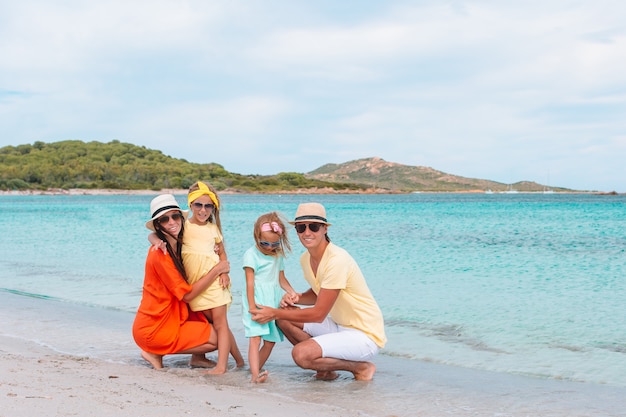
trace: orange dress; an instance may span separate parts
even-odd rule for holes
[[[142,298],[133,325],[133,337],[138,346],[143,350],[150,353],[161,355],[176,353],[199,346],[208,342],[211,331],[211,327],[204,315],[194,314],[190,317],[187,303],[182,300],[183,296],[191,290],[191,285],[186,282],[176,268],[172,259],[161,251],[150,249],[146,261]]]

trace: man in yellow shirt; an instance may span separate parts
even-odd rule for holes
[[[348,252],[330,242],[327,232],[329,226],[324,207],[318,203],[304,203],[299,205],[293,222],[300,241],[307,250],[300,258],[303,275],[312,288],[294,297],[286,294],[279,309],[261,306],[250,311],[254,320],[263,323],[274,320],[294,346],[292,355],[297,365],[305,369],[315,370],[317,379],[334,379],[338,376],[336,371],[350,371],[356,380],[371,380],[376,370],[371,360],[386,343],[382,312],[374,299],[356,262]],[[295,307],[296,304],[310,306],[302,309]]]

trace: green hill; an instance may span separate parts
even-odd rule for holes
[[[299,173],[279,173],[271,176],[245,175],[227,172],[221,165],[215,163],[197,164],[165,155],[160,151],[121,142],[115,140],[108,143],[70,140],[52,143],[36,142],[31,145],[7,146],[0,149],[0,190],[89,189],[148,190],[160,190],[166,188],[185,189],[198,180],[207,180],[219,190],[231,189],[243,192],[266,192],[291,191],[303,189],[328,188],[347,192],[361,189],[361,186],[350,183],[337,183],[310,179]]]

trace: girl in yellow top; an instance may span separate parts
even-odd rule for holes
[[[182,259],[189,284],[193,284],[209,273],[210,270],[222,260],[227,259],[224,247],[219,214],[220,206],[220,201],[213,187],[202,182],[198,181],[190,187],[188,194],[188,203],[193,215],[185,223],[185,232],[182,244]],[[197,312],[202,312],[213,325],[217,333],[218,357],[216,366],[207,373],[212,374],[224,374],[227,369],[229,352],[234,357],[237,367],[243,367],[244,361],[228,324],[227,311],[232,299],[230,288],[230,278],[227,274],[220,274],[206,290],[189,302],[191,310]],[[156,243],[155,236],[150,236],[150,241],[154,244],[160,245],[160,241]]]

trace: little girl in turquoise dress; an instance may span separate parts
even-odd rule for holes
[[[246,282],[245,288],[242,294],[242,318],[246,336],[249,340],[248,358],[252,383],[263,382],[268,378],[268,371],[261,371],[271,352],[276,342],[281,342],[284,338],[283,334],[274,321],[263,324],[258,323],[252,320],[249,310],[257,305],[271,306],[277,309],[285,292],[295,296],[295,292],[285,275],[284,268],[284,261],[285,253],[291,250],[283,220],[277,212],[270,212],[262,215],[256,220],[253,233],[256,244],[246,251],[243,258],[243,267],[245,272]]]

